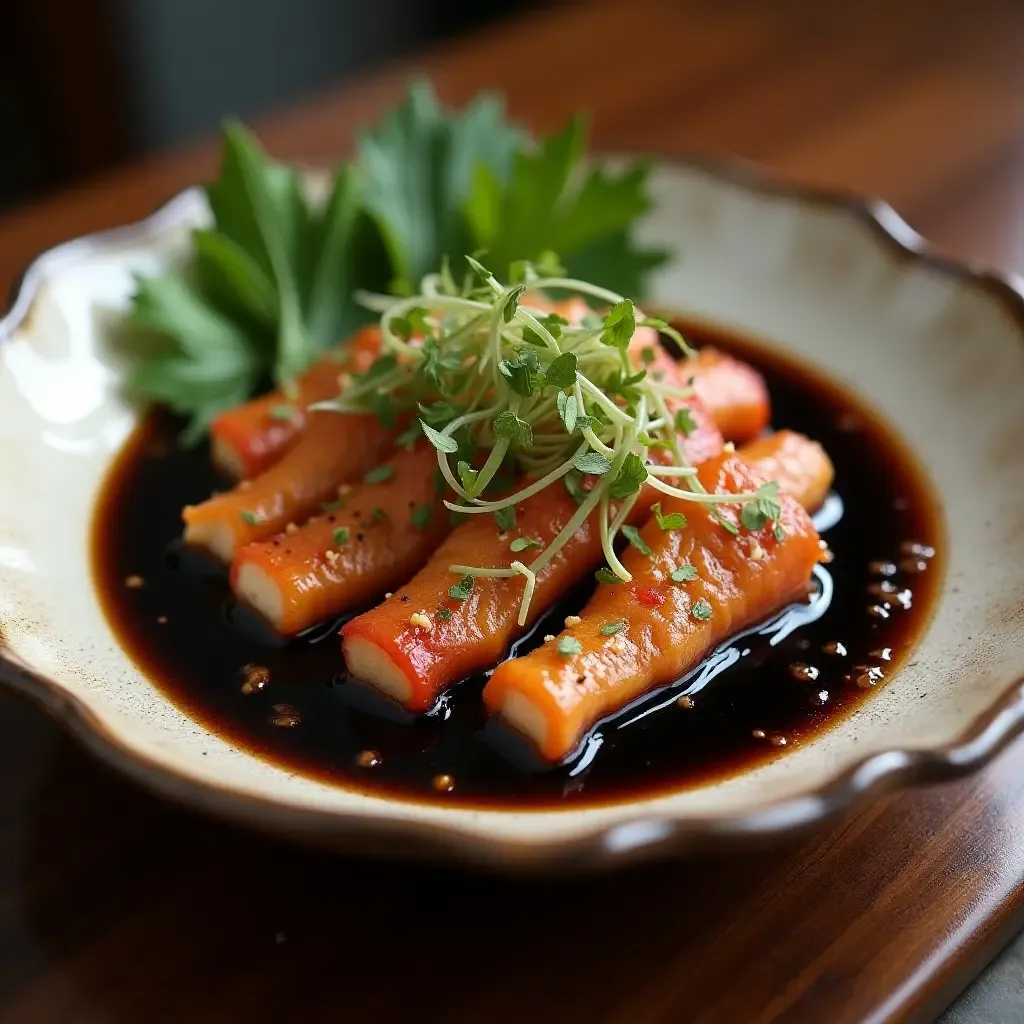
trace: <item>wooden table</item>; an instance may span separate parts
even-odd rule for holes
[[[1023,922],[1017,903],[1024,881],[1024,742],[975,779],[891,798],[813,837],[770,852],[665,865],[594,880],[529,883],[311,854],[193,817],[138,792],[86,758],[40,712],[0,693],[0,1020],[106,1022],[357,1020],[704,1022],[843,1022],[930,1019]],[[949,251],[1024,270],[1024,8],[1019,3],[868,0],[843,4],[725,0],[635,2],[561,8],[457,42],[419,62],[449,101],[462,102],[482,85],[506,90],[513,113],[538,128],[551,129],[580,107],[593,110],[597,145],[736,153],[765,162],[787,176],[881,194]],[[37,251],[65,238],[137,217],[212,168],[214,148],[208,145],[137,166],[0,221],[0,290]],[[264,138],[278,155],[316,161],[335,159],[350,147],[351,131],[397,97],[408,67],[387,70],[267,124]]]

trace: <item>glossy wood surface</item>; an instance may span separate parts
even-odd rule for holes
[[[895,796],[784,848],[643,868],[607,878],[527,882],[313,854],[203,820],[140,793],[85,757],[40,711],[0,692],[0,1020],[110,1022],[353,1020],[692,1022],[831,1022],[930,1020],[1023,922],[1018,906],[1024,886],[1024,743],[1019,742],[978,778]],[[514,114],[538,128],[552,128],[578,107],[592,109],[598,146],[739,154],[765,163],[789,178],[880,194],[947,251],[1024,272],[1024,7],[1014,1],[882,0],[827,4],[750,0],[635,1],[563,7],[459,41],[417,62],[450,101],[462,101],[483,85],[505,90]],[[0,221],[0,292],[38,250],[75,235],[136,218],[212,168],[215,150],[208,145],[150,161]],[[270,121],[264,138],[279,155],[323,162],[347,152],[352,130],[397,97],[409,68],[383,71]]]

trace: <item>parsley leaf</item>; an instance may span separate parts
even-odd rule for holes
[[[551,386],[561,389],[567,389],[575,383],[577,370],[577,357],[575,353],[569,352],[556,357],[550,364],[545,372],[543,380],[543,386]]]
[[[425,529],[432,517],[434,510],[432,506],[428,505],[419,505],[413,509],[410,515],[410,522],[414,529],[421,530]]]
[[[472,593],[474,585],[474,577],[470,575],[463,575],[459,582],[451,587],[448,592],[450,598],[457,601],[464,601],[468,599]]]
[[[348,527],[339,527],[334,530],[332,534],[333,543],[340,546],[345,544],[349,541],[350,531]]]
[[[506,182],[495,168],[477,164],[465,213],[476,246],[488,249],[488,262],[503,276],[516,260],[540,261],[545,252],[558,252],[569,275],[577,276],[625,294],[642,294],[642,278],[667,258],[664,252],[637,248],[628,237],[633,222],[650,208],[647,193],[648,165],[636,165],[618,174],[597,166],[588,169],[583,166],[587,129],[583,118],[577,117],[561,132],[540,140],[533,149],[521,148],[514,157],[512,173]]]
[[[457,452],[459,447],[456,439],[449,435],[443,434],[421,420],[420,421],[421,427],[425,436],[435,449],[446,454],[453,454]]]
[[[481,247],[469,234],[463,210],[475,187],[477,174],[485,170],[499,188],[507,178],[513,155],[523,138],[522,132],[505,120],[502,100],[487,93],[476,98],[464,111],[456,115],[442,109],[429,82],[419,81],[412,84],[403,104],[388,114],[375,130],[364,133],[358,142],[357,169],[365,204],[382,235],[399,291],[410,291],[426,273],[436,270],[444,253],[453,258]]]
[[[600,628],[601,635],[606,636],[612,636],[619,632],[629,624],[625,618],[615,621],[604,622]]]
[[[517,553],[532,547],[541,547],[542,543],[538,539],[530,537],[520,537],[513,540],[510,545],[510,551]]]
[[[598,582],[610,584],[622,584],[624,580],[607,567],[601,567],[595,573],[595,577]]]
[[[703,621],[707,621],[712,617],[713,611],[712,607],[706,599],[700,597],[693,605],[691,609],[691,613],[694,618]]]
[[[582,651],[582,646],[579,640],[574,637],[568,636],[560,638],[557,647],[558,653],[563,656],[567,657],[580,654]]]
[[[680,530],[686,527],[687,523],[686,516],[680,512],[674,512],[663,515],[661,503],[660,502],[651,506],[651,511],[654,515],[660,528],[665,531],[671,531]]]
[[[685,564],[673,570],[670,577],[673,582],[681,583],[691,581],[698,578],[698,571],[695,566],[689,564]]]
[[[514,505],[509,505],[494,512],[494,518],[499,531],[503,533],[507,532],[515,528],[516,522],[516,513]]]
[[[393,467],[387,464],[383,464],[369,471],[364,475],[363,482],[370,485],[383,483],[392,479],[395,474]]]

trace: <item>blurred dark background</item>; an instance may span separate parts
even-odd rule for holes
[[[225,113],[249,119],[403,54],[537,4],[521,0],[474,0],[466,5],[447,0],[0,0],[0,122],[5,140],[0,149],[0,210],[137,156],[171,147],[213,131]]]

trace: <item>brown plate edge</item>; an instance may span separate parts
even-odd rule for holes
[[[1024,730],[1024,675],[1018,679],[949,745],[928,750],[891,749],[868,756],[816,790],[750,812],[716,819],[674,819],[658,813],[599,828],[569,840],[511,842],[422,822],[383,820],[372,812],[343,813],[296,806],[209,785],[133,751],[82,702],[56,682],[34,671],[6,648],[0,632],[0,682],[29,697],[57,719],[89,752],[145,787],[183,806],[262,831],[354,853],[461,861],[491,870],[603,870],[699,849],[768,845],[836,818],[855,805],[907,787],[951,779],[979,771]],[[872,229],[892,252],[977,285],[1001,300],[1018,324],[1024,344],[1024,281],[1019,277],[942,254],[911,228],[888,203],[842,191],[787,183],[754,164],[736,159],[672,153],[653,157],[719,177],[755,192],[848,211]],[[179,193],[145,220],[78,238],[44,252],[31,263],[14,287],[10,309],[0,321],[0,345],[29,313],[46,267],[113,242],[133,240],[180,220],[183,210],[197,201],[195,188]]]

